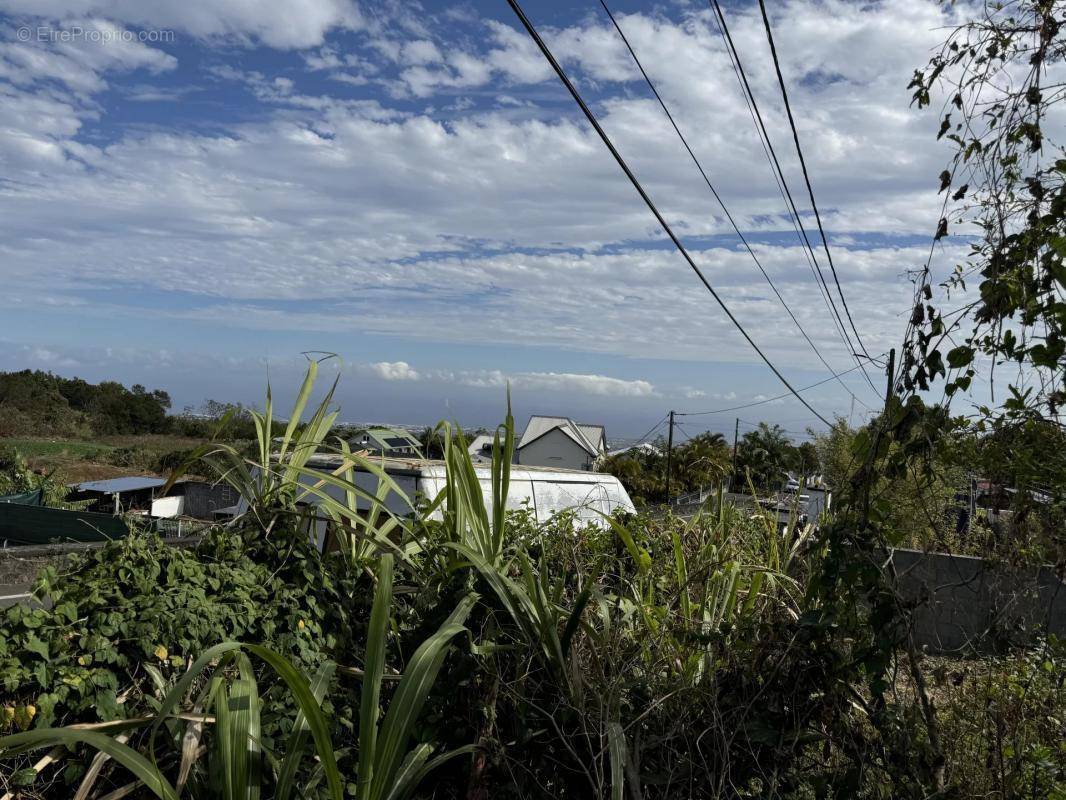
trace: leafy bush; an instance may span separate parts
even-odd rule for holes
[[[61,575],[51,567],[42,573],[33,592],[47,607],[12,606],[4,611],[0,627],[0,683],[11,707],[34,706],[38,725],[117,719],[140,706],[131,700],[118,703],[119,693],[144,693],[147,682],[146,664],[167,674],[184,669],[189,660],[220,640],[240,637],[269,645],[306,667],[313,667],[348,634],[338,626],[339,596],[324,564],[294,542],[285,561],[227,531],[215,530],[194,551],[172,548],[155,536],[138,534],[75,559]]]
[[[1002,658],[939,665],[932,673],[943,697],[941,714],[945,737],[953,743],[949,778],[963,796],[1066,798],[1066,642],[1050,637],[1043,645]]]

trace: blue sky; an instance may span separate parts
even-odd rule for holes
[[[502,2],[356,4],[347,0],[136,2],[132,0],[0,0],[0,343],[0,369],[30,367],[167,388],[178,408],[211,399],[255,401],[269,375],[282,397],[302,369],[302,350],[337,352],[343,418],[420,422],[449,416],[471,425],[497,421],[509,382],[517,414],[554,413],[607,424],[611,436],[639,435],[670,409],[695,411],[737,405],[780,393],[780,387],[675,253]],[[940,38],[945,12],[932,2],[852,3],[793,0],[771,5],[803,142],[842,284],[867,349],[880,354],[901,339],[911,291],[905,272],[923,263],[937,214],[936,177],[947,153],[934,142],[937,120],[910,109],[906,83]],[[524,5],[710,279],[765,351],[799,387],[828,375],[736,240],[597,3],[530,2]],[[766,268],[825,358],[838,371],[854,364],[836,333],[786,215],[707,7],[702,4],[617,2],[611,6]],[[794,191],[803,194],[755,4],[728,3],[730,25]],[[796,401],[780,401],[746,412],[799,431],[818,423]],[[823,415],[851,413],[852,397],[834,381],[807,394]],[[855,419],[878,402],[874,393],[855,372],[842,379],[857,396]],[[731,415],[701,417],[689,427],[732,431]],[[949,264],[959,250],[948,241],[936,257]]]

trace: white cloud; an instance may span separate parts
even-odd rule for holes
[[[355,54],[325,40],[331,29],[364,25],[353,6],[331,0],[255,4],[0,0],[0,7],[73,19],[107,19],[111,25],[171,25],[196,36],[261,41],[276,47],[311,47],[297,61],[340,82],[380,83],[387,68],[405,78],[396,91],[429,98],[455,115],[445,122],[406,103],[302,94],[305,74],[218,68],[214,77],[242,82],[262,103],[252,121],[179,129],[131,129],[104,143],[79,134],[108,112],[92,98],[119,72],[172,70],[174,57],[147,46],[114,53],[7,45],[0,52],[0,156],[5,179],[0,196],[0,273],[20,276],[20,289],[0,299],[3,308],[36,291],[76,302],[82,293],[93,298],[89,315],[176,319],[252,329],[383,334],[417,340],[534,346],[655,358],[752,362],[752,354],[662,236],[601,145],[554,85],[525,90],[552,77],[525,35],[502,22],[474,22],[460,46],[444,48],[416,24]],[[937,212],[934,186],[942,155],[931,145],[937,120],[909,109],[905,83],[941,35],[946,17],[934,2],[851,4],[794,0],[778,7],[781,48],[824,218],[836,238],[836,262],[853,312],[873,352],[897,341],[911,289],[903,273],[924,261],[926,245],[898,247],[862,234],[931,234]],[[728,227],[603,17],[545,33],[583,85],[595,88],[597,113],[728,303],[765,349],[789,368],[821,368],[743,251],[717,240],[712,247],[695,237],[728,233]],[[620,19],[744,230],[760,234],[790,232],[716,33],[702,10],[672,21],[660,15],[628,14]],[[802,322],[837,369],[849,366],[803,257],[791,238],[756,250]],[[791,176],[797,178],[756,13],[730,8],[735,38],[750,58],[750,75]],[[653,384],[588,374],[519,371],[510,374],[517,387],[650,397]],[[99,298],[178,290],[188,299],[179,306],[149,311]],[[488,113],[454,98],[507,88],[509,107]],[[468,381],[503,381],[504,373],[470,373]]]
[[[542,373],[533,372],[515,374],[514,379],[515,388],[523,389],[581,393],[600,396],[623,397],[650,397],[656,394],[654,386],[650,382],[643,380],[626,380],[593,374],[556,373],[552,372]]]
[[[395,362],[376,362],[368,365],[371,371],[380,378],[387,381],[417,381],[421,379],[420,373],[412,368],[409,364],[403,361]]]
[[[357,6],[349,0],[262,0],[257,2],[242,0],[107,0],[0,0],[0,10],[18,14],[60,19],[75,17],[98,16],[141,28],[174,29],[197,37],[235,39],[239,41],[260,42],[279,48],[305,48],[320,45],[328,32],[336,28],[359,29],[365,24]]]
[[[508,385],[515,391],[543,391],[619,397],[650,397],[656,394],[654,385],[644,379],[628,380],[594,374],[543,372],[519,372],[508,374],[498,370],[452,372],[438,371],[431,374],[439,380],[476,388],[502,388]]]
[[[501,389],[509,385],[515,391],[575,393],[598,396],[629,397],[649,397],[657,395],[655,388],[650,382],[640,379],[622,379],[596,374],[561,373],[553,372],[522,372],[506,373],[500,370],[462,370],[456,371],[439,369],[417,370],[407,363],[400,362],[376,362],[365,365],[365,369],[382,380],[391,381],[432,381],[481,389]]]

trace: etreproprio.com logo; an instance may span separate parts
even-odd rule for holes
[[[94,44],[127,43],[165,43],[174,41],[174,30],[142,30],[136,31],[120,28],[102,28],[74,26],[59,28],[48,26],[21,26],[16,33],[16,39],[21,42],[64,43],[77,43],[84,42]]]

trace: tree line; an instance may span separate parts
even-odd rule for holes
[[[670,471],[670,495],[674,497],[703,488],[715,487],[724,482],[729,482],[736,488],[747,492],[749,480],[758,491],[772,491],[782,488],[789,474],[797,477],[810,476],[821,470],[816,446],[809,442],[795,444],[779,425],[762,422],[753,430],[746,432],[737,443],[736,467],[734,471],[732,447],[721,433],[704,432],[673,446]],[[635,502],[641,505],[666,502],[667,446],[665,439],[661,437],[654,443],[654,449],[634,448],[605,458],[601,469],[619,478]]]
[[[78,377],[66,378],[43,370],[25,370],[0,373],[0,437],[43,436],[62,438],[88,438],[100,436],[159,434],[206,439],[218,434],[231,440],[253,439],[257,436],[251,406],[208,399],[198,407],[186,406],[180,414],[171,414],[172,400],[167,391],[134,384],[128,387],[116,381],[105,381],[95,384]],[[287,421],[276,418],[273,423],[280,433]]]
[[[159,389],[150,390],[139,384],[127,387],[116,381],[104,381],[94,384],[80,378],[65,378],[45,371],[27,369],[15,372],[0,372],[0,436],[69,436],[168,433],[172,424],[168,414],[172,400],[167,392]]]

